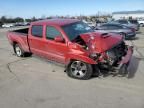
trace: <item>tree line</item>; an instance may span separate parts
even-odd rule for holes
[[[25,19],[21,17],[11,18],[7,18],[6,16],[2,16],[0,19],[0,26],[6,23],[13,23],[26,22],[30,22],[38,20],[39,19],[37,19],[34,17],[29,19]]]

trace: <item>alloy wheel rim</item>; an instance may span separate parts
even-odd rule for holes
[[[80,61],[74,61],[71,65],[70,70],[71,68],[72,75],[78,78],[84,77],[87,72],[87,68],[86,64]]]
[[[21,56],[22,53],[20,48],[18,47],[16,47],[16,54],[19,56]]]

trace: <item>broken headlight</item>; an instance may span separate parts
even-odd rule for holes
[[[90,58],[95,59],[93,60],[97,60],[100,56],[100,54],[95,53],[91,53],[93,54],[90,54]]]

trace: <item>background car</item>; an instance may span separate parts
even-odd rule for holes
[[[139,27],[140,27],[140,25],[138,21],[139,20],[134,19],[130,19],[129,22],[132,24],[138,25],[136,26]],[[138,28],[138,29],[139,29],[140,28]]]
[[[114,21],[116,22],[129,27],[132,28],[134,28],[137,32],[139,29],[139,25],[137,24],[132,23],[128,20],[124,19],[122,19]]]
[[[15,23],[15,26],[28,26],[30,24],[27,22],[19,22]]]
[[[142,27],[144,27],[144,19],[140,19],[142,20],[138,20],[139,25]]]
[[[3,24],[2,27],[5,28],[9,28],[14,26],[14,24]]]
[[[90,28],[95,28],[96,24],[92,22],[88,22],[84,20],[81,21],[85,23],[89,25],[88,26],[92,27]]]
[[[104,24],[98,27],[96,27],[96,31],[102,32],[117,33],[121,35],[126,39],[130,39],[135,37],[136,36],[135,29],[128,27],[124,25],[118,24],[112,23],[114,24],[110,23],[105,23],[107,24]]]

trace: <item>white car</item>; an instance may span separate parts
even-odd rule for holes
[[[139,26],[144,26],[144,20],[138,20],[138,23],[141,25]]]
[[[9,28],[15,26],[12,24],[3,24],[2,27],[5,28]]]

